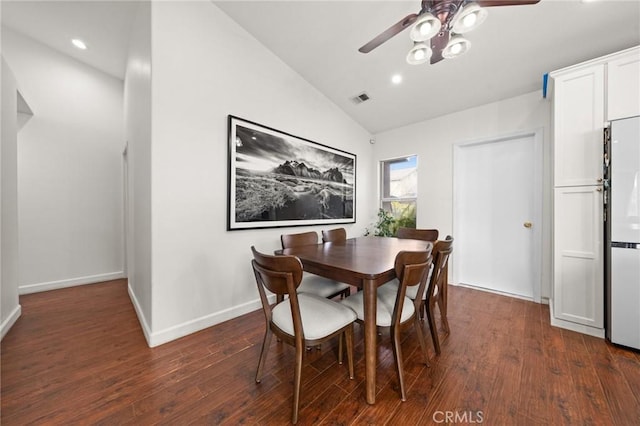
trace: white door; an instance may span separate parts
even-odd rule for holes
[[[541,200],[542,196],[541,169],[541,131],[495,139],[455,145],[454,150],[454,235],[455,243],[454,282],[540,301],[541,252]]]
[[[611,121],[613,120],[640,115],[640,48],[634,48],[634,49],[618,56],[607,63],[607,120]]]
[[[554,289],[553,293],[554,317],[560,319],[597,328],[604,327],[604,300],[603,201],[603,188],[598,186],[555,187],[554,202]]]
[[[553,122],[554,158],[554,187],[567,186],[601,185],[603,180],[602,158],[603,150],[602,138],[604,127],[604,113],[605,109],[604,96],[605,88],[604,84],[605,68],[603,63],[586,67],[554,74]]]

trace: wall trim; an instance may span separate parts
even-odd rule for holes
[[[256,299],[240,305],[239,305],[214,313],[173,326],[157,332],[151,333],[151,337],[147,339],[150,347],[158,346],[210,327],[223,322],[254,311],[258,309],[262,309],[261,301]],[[273,295],[268,298],[270,303],[275,303],[275,296]]]
[[[148,346],[152,347],[150,343],[151,335],[151,330],[147,322],[141,307],[128,280],[128,292],[130,299],[132,303],[140,324],[145,338],[147,342]]]
[[[18,304],[17,306],[11,313],[2,323],[0,326],[0,340],[4,338],[7,333],[12,327],[21,315],[21,305]]]
[[[122,271],[107,273],[88,276],[68,279],[34,284],[22,285],[18,287],[19,294],[21,295],[59,289],[81,285],[92,284],[119,279],[127,278],[125,272]]]
[[[560,319],[554,317],[554,313],[553,306],[553,302],[550,298],[549,308],[550,306],[550,324],[553,326],[600,338],[605,339],[605,330],[602,328],[597,328]]]
[[[467,288],[494,294],[507,297],[523,300],[535,303],[543,304],[543,301],[536,301],[533,297],[522,296],[517,294],[505,292],[493,289],[482,287],[464,283],[449,283],[449,285]]]
[[[532,298],[522,296],[515,294],[508,293],[482,287],[475,286],[462,283],[451,283],[451,282],[447,284],[450,286],[462,287],[485,292],[503,296],[514,298],[531,302],[545,305],[549,305],[549,298],[543,296],[540,301],[537,301]]]

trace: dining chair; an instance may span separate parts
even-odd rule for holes
[[[273,256],[261,253],[252,246],[253,259],[251,263],[253,268],[266,322],[266,328],[255,380],[260,384],[273,333],[286,343],[295,347],[294,391],[293,396],[292,423],[297,423],[299,406],[303,357],[306,346],[315,346],[334,337],[339,337],[338,363],[342,365],[342,335],[345,336],[349,375],[352,380],[354,376],[353,355],[353,323],[356,319],[356,314],[346,306],[317,295],[297,292],[303,275],[302,264],[296,256],[280,255]],[[289,296],[273,306],[270,305],[265,289],[277,295],[287,295]]]
[[[419,299],[413,301],[406,296],[407,289],[417,287],[416,294],[421,295],[426,289],[426,279],[432,260],[431,254],[432,244],[427,242],[426,250],[422,251],[401,251],[396,256],[394,266],[395,271],[401,285],[397,289],[383,285],[378,288],[377,295],[376,326],[380,329],[390,329],[391,340],[400,392],[401,400],[406,401],[406,392],[404,380],[404,369],[401,348],[401,331],[410,325],[414,326],[420,346],[424,356],[425,365],[429,366],[428,357],[422,324],[417,314],[421,303]],[[364,322],[363,292],[359,292],[340,301],[340,303],[354,310],[357,315],[357,322]]]
[[[419,229],[413,228],[401,227],[397,229],[396,234],[397,238],[408,239],[415,239],[429,241],[433,242],[437,240],[440,232],[436,229]]]
[[[435,321],[435,305],[438,304],[443,327],[446,333],[450,332],[447,316],[446,297],[447,286],[446,279],[446,271],[448,267],[448,261],[452,251],[453,237],[448,235],[444,240],[439,240],[435,242],[432,252],[433,262],[427,280],[427,288],[423,295],[418,309],[422,317],[426,316],[428,323],[435,351],[439,355],[441,352],[439,338]],[[395,279],[390,282],[383,285],[379,289],[394,289],[391,291],[399,291],[399,281]],[[414,301],[418,298],[418,294],[415,288],[409,288],[406,293],[409,298]]]
[[[433,267],[430,278],[422,305],[424,306],[435,350],[437,354],[441,353],[439,338],[435,321],[435,305],[438,304],[442,323],[445,332],[448,334],[450,330],[447,315],[447,274],[448,262],[453,249],[453,238],[449,235],[443,240],[436,241],[433,251]]]
[[[345,241],[347,238],[347,236],[345,228],[335,228],[337,229],[326,230],[322,230],[322,239],[324,243],[331,242]]]
[[[298,292],[315,294],[323,297],[330,298],[338,296],[342,298],[347,297],[350,293],[351,289],[350,285],[316,275],[307,272],[303,272],[302,284],[298,288]],[[314,245],[318,244],[318,234],[313,231],[294,234],[281,234],[281,244],[283,249],[307,245]]]

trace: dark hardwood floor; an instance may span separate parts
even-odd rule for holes
[[[48,424],[172,424],[287,424],[290,420],[294,349],[273,339],[262,383],[253,381],[265,324],[261,310],[152,349],[147,346],[127,292],[125,280],[21,296],[22,315],[1,344],[1,425]],[[336,364],[336,345],[327,344],[308,352],[303,371],[303,386],[299,424],[358,424],[399,425],[457,423],[499,425],[637,425],[640,418],[640,354],[611,346],[603,340],[549,326],[548,306],[454,286],[449,290],[449,320],[452,334],[442,340],[442,354],[436,357],[430,344],[431,367],[421,364],[420,351],[410,328],[403,343],[408,400],[402,403],[397,392],[392,354],[388,335],[380,338],[376,405],[365,403],[362,329],[356,325],[356,380],[348,380],[346,365]]]

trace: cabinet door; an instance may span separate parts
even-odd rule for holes
[[[553,109],[554,127],[554,183],[556,187],[565,186],[598,185],[602,182],[603,172],[602,162],[603,154],[604,98],[604,64],[599,64],[565,72],[554,77],[555,88]]]
[[[640,115],[640,48],[619,55],[621,56],[607,63],[607,119],[612,120],[636,116]]]
[[[556,318],[603,329],[604,307],[603,229],[603,204],[602,187],[598,186],[586,187],[555,188],[554,215],[554,313]]]

